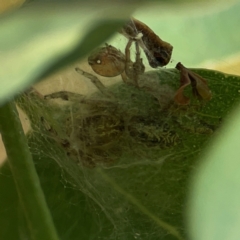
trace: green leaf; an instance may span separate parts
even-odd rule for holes
[[[209,70],[200,69],[195,71],[207,80],[213,95],[213,99],[204,104],[191,97],[191,104],[185,108],[171,108],[161,112],[159,105],[149,93],[121,83],[113,86],[109,89],[114,93],[116,100],[108,100],[100,94],[90,96],[89,102],[79,101],[75,104],[63,106],[54,104],[50,101],[40,99],[33,94],[23,96],[17,103],[28,113],[32,123],[33,131],[29,136],[29,144],[39,171],[40,176],[54,220],[61,237],[67,232],[69,238],[74,239],[81,233],[94,239],[96,231],[100,239],[113,239],[117,236],[121,239],[129,239],[139,236],[149,239],[184,239],[186,235],[184,212],[187,202],[186,202],[189,177],[198,160],[198,156],[203,153],[210,140],[224,120],[229,111],[239,99],[238,86],[240,78]],[[179,85],[179,75],[177,71],[171,69],[146,73],[148,81],[152,78],[159,79],[161,86],[168,86],[172,89],[177,89]],[[76,216],[69,212],[74,217],[68,219],[67,223],[58,215],[73,205],[79,206],[89,217],[89,221],[82,223],[75,208]],[[75,143],[78,147],[84,145],[78,155],[72,147],[71,139],[76,131],[82,131]],[[47,166],[53,162],[57,163],[58,167],[54,170]],[[55,187],[50,181],[62,182],[62,187]],[[53,175],[48,173],[57,171],[57,180],[52,180]],[[126,132],[122,135],[117,135],[120,128],[122,132],[125,126]],[[93,168],[93,161],[97,161],[98,168]],[[67,188],[70,192],[68,196],[63,195]],[[185,92],[191,96],[191,87]],[[90,225],[94,228],[94,232],[89,231]],[[109,121],[109,128],[104,128],[108,122],[103,121]],[[72,121],[77,123],[77,129],[73,125]],[[103,138],[104,133],[109,137]],[[99,135],[94,138],[94,133]],[[87,145],[90,140],[92,145]]]
[[[226,124],[217,135],[206,150],[206,154],[203,155],[201,164],[198,166],[198,170],[195,174],[191,190],[191,196],[189,204],[188,213],[189,218],[188,223],[192,238],[196,240],[205,240],[209,239],[214,240],[221,240],[225,239],[234,240],[240,238],[240,232],[239,228],[240,220],[240,212],[239,208],[240,196],[240,179],[239,158],[240,154],[239,145],[239,140],[240,128],[239,121],[240,117],[239,110],[239,103],[238,103],[233,114],[227,119]],[[230,93],[228,101],[231,101],[232,96]],[[236,91],[239,84],[236,85]]]

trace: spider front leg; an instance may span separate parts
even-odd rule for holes
[[[140,49],[138,41],[135,41],[136,53],[136,59],[134,63],[133,64],[133,68],[137,75],[140,75],[144,73],[145,71],[145,67],[142,61],[142,58],[140,58]]]
[[[143,64],[142,59],[140,56],[140,50],[138,40],[134,40],[135,41],[136,53],[136,58],[134,63],[132,63],[130,56],[130,50],[133,40],[131,39],[130,39],[125,49],[126,63],[125,68],[125,72],[129,79],[130,78],[133,82],[133,84],[137,87],[139,87],[138,83],[138,79],[140,75],[144,73],[145,69],[145,67]]]
[[[95,76],[82,70],[79,68],[75,68],[76,72],[77,72],[81,75],[82,75],[91,80],[91,81],[97,88],[100,92],[108,98],[113,99],[115,98],[112,92],[108,90],[102,82]]]

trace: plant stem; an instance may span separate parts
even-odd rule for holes
[[[15,182],[19,197],[27,222],[28,227],[31,234],[31,239],[38,240],[58,240],[57,232],[56,232],[51,215],[48,209],[47,205],[40,183],[28,146],[26,137],[23,131],[15,104],[10,102],[0,107],[0,129],[7,154],[12,174]]]

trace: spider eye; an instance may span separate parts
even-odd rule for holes
[[[89,57],[88,60],[88,62],[90,66],[97,65],[101,65],[102,63],[102,59],[98,57]]]

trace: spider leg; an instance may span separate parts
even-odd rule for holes
[[[126,46],[125,51],[126,62],[126,66],[130,64],[131,66],[132,64],[132,62],[130,56],[130,50],[133,40],[131,39],[130,38]]]
[[[74,101],[72,102],[82,101],[85,97],[85,96],[80,94],[67,91],[60,91],[45,95],[42,94],[38,92],[35,88],[32,87],[25,91],[26,96],[27,95],[31,95],[43,100],[47,100],[59,98],[66,101]]]
[[[145,69],[145,67],[142,61],[142,58],[140,56],[140,50],[138,41],[135,41],[136,53],[136,59],[133,65],[134,71],[136,76],[138,76],[144,73]]]
[[[24,94],[29,95],[33,95],[41,99],[44,99],[44,95],[43,95],[36,90],[35,88],[31,87],[25,91]]]
[[[45,94],[44,99],[50,100],[48,99],[54,99],[59,98],[66,101],[70,101],[74,102],[81,101],[84,97],[85,96],[80,94],[67,91],[58,91],[60,92],[55,92],[51,94],[46,95]]]
[[[112,92],[109,91],[96,76],[93,75],[84,71],[79,68],[75,68],[76,71],[80,74],[91,80],[91,81],[97,88],[102,94],[109,98],[115,98]]]
[[[130,38],[126,46],[125,51],[125,60],[126,58],[125,67],[125,72],[127,76],[130,80],[133,80],[134,75],[133,70],[133,64],[131,60],[130,54],[130,50],[133,40],[131,39]]]
[[[125,49],[126,62],[125,71],[126,75],[132,80],[134,85],[137,87],[139,87],[138,81],[139,75],[143,74],[145,70],[145,66],[143,64],[142,59],[140,56],[140,49],[138,41],[140,40],[134,40],[130,39]],[[134,63],[133,64],[130,58],[130,48],[132,44],[133,41],[135,41],[136,53],[136,58]]]

